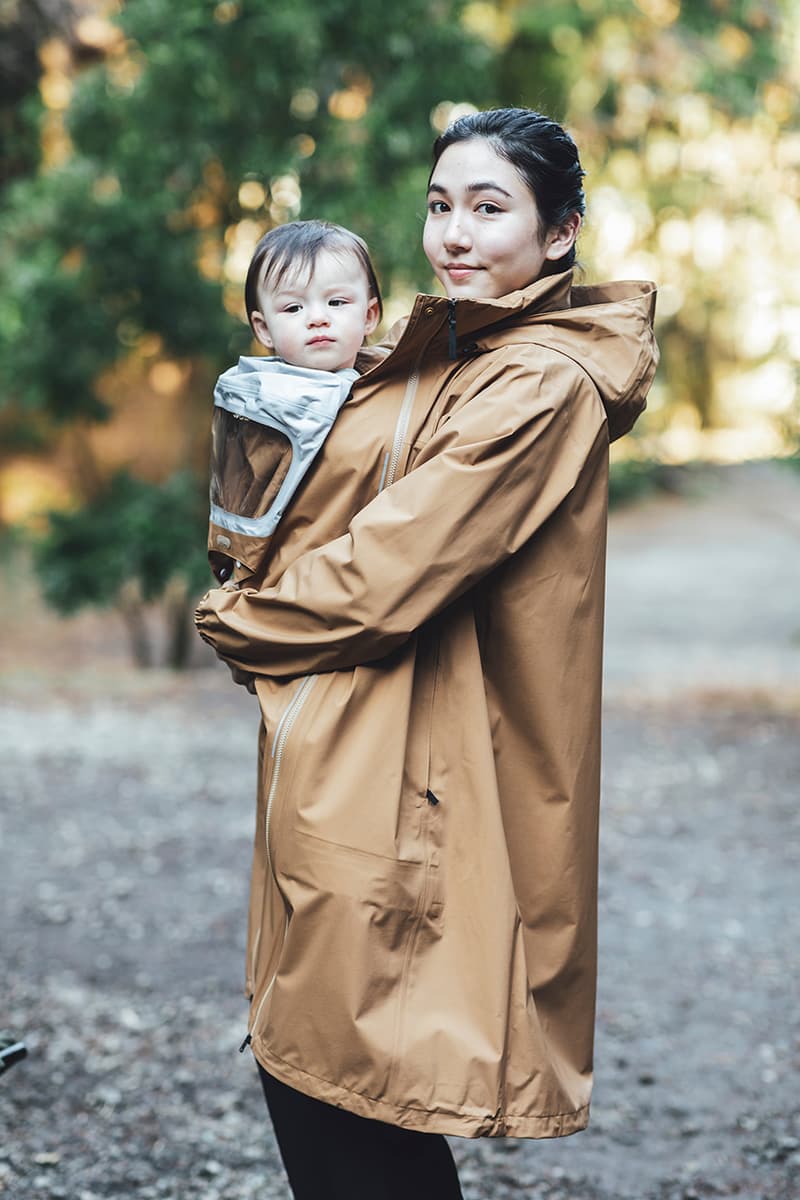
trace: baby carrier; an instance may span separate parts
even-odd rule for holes
[[[214,392],[210,492],[209,563],[219,583],[233,578],[239,583],[257,572],[264,561],[271,538],[290,501],[325,440],[359,373],[354,368],[332,372],[292,366],[277,358],[241,357],[238,364],[219,376]]]

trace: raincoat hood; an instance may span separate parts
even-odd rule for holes
[[[447,309],[449,355],[453,359],[515,345],[540,345],[567,355],[588,375],[596,387],[607,415],[609,442],[627,434],[645,407],[646,395],[660,357],[653,333],[657,289],[650,281],[622,281],[575,287],[572,270],[543,278],[527,288],[496,298],[448,298],[424,295],[417,298],[416,306],[429,314]],[[384,346],[364,349],[355,363],[362,373],[374,367],[386,353]],[[392,330],[386,346],[396,340],[398,352],[403,353],[402,336],[411,318],[403,318]]]

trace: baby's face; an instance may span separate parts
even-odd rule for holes
[[[370,296],[366,275],[355,254],[347,252],[334,253],[324,249],[319,252],[310,275],[305,268],[295,272],[290,268],[276,286],[262,284],[259,289],[260,313],[252,313],[253,325],[260,341],[276,355],[297,366],[331,371],[352,367],[365,337],[374,330],[378,321],[378,300]]]

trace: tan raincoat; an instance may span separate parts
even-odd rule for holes
[[[596,964],[596,908],[601,672],[609,440],[628,430],[642,409],[658,358],[652,332],[655,288],[639,282],[573,288],[569,271],[497,300],[457,300],[420,296],[392,353],[363,374],[275,535],[266,575],[257,587],[211,591],[197,610],[198,629],[227,662],[255,675],[263,721],[248,951],[251,1044],[258,1061],[279,1080],[322,1100],[409,1128],[448,1134],[547,1137],[572,1133],[587,1124],[591,1086]]]

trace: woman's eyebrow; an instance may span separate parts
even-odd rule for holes
[[[498,184],[490,180],[478,181],[468,185],[466,190],[471,193],[480,192],[489,190],[498,192],[509,199],[513,198],[511,194],[504,189]]]
[[[498,184],[490,180],[484,181],[476,181],[466,186],[466,191],[470,193],[475,193],[487,191],[495,191],[512,200],[513,196]],[[443,186],[436,183],[431,183],[428,189],[428,193],[447,194],[448,189]]]

